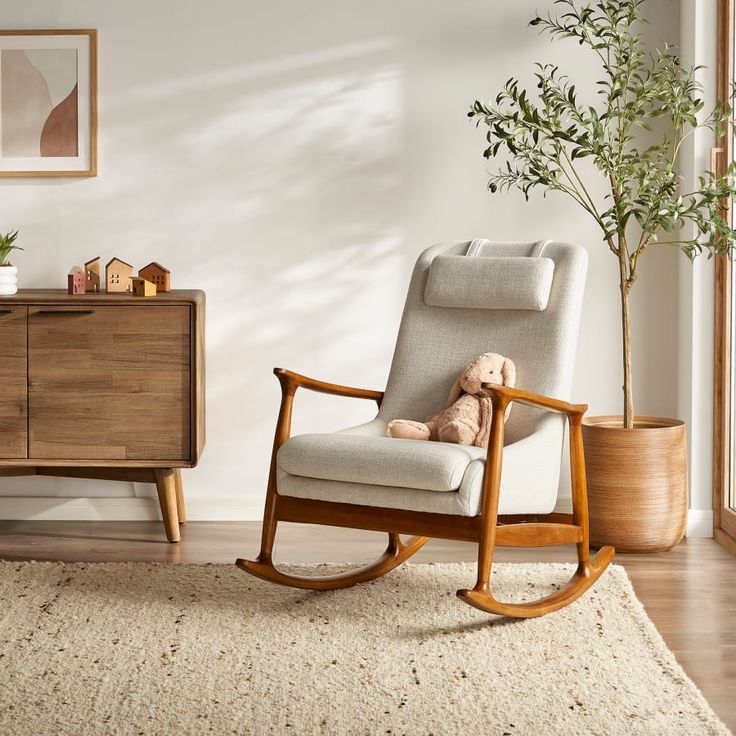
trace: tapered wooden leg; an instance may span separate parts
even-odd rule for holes
[[[162,515],[167,537],[170,542],[180,542],[180,533],[178,519],[175,475],[175,471],[171,469],[155,469],[154,474]]]
[[[181,474],[181,470],[177,468],[174,472],[175,474],[175,482],[178,522],[180,525],[186,523],[186,514],[184,497],[183,492],[183,484]]]

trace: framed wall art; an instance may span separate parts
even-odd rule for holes
[[[95,30],[0,30],[0,177],[95,176],[97,172],[97,72],[96,67],[97,35]]]

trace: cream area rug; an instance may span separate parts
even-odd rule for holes
[[[462,564],[407,565],[376,581],[340,591],[316,593],[279,587],[256,580],[233,566],[166,564],[73,564],[0,562],[0,733],[4,735],[189,734],[335,734],[533,736],[544,734],[622,735],[729,734],[672,656],[638,601],[623,568],[611,567],[591,591],[566,609],[538,619],[514,621],[484,614],[458,601],[454,590],[473,584],[475,566]],[[501,598],[523,600],[549,593],[571,574],[569,566],[504,564],[494,570],[493,583]],[[323,566],[308,569],[313,574],[335,570]]]

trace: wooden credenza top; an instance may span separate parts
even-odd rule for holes
[[[0,310],[3,304],[12,303],[29,305],[36,304],[58,304],[69,305],[83,303],[93,303],[115,305],[123,304],[152,305],[163,303],[168,304],[190,304],[203,305],[205,301],[205,293],[200,290],[173,290],[150,297],[139,297],[126,293],[112,293],[102,292],[79,295],[69,295],[66,289],[21,289],[13,296],[0,296]]]

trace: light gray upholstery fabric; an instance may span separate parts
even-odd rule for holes
[[[431,263],[423,299],[427,305],[438,307],[498,310],[519,309],[541,311],[547,308],[554,271],[554,262],[551,258],[515,257],[476,258],[463,255],[435,256]]]
[[[426,470],[417,471],[430,449],[440,455],[447,449],[460,447],[452,444],[391,439],[384,436],[385,424],[379,420],[334,434],[304,435],[292,439],[279,451],[277,485],[280,493],[290,496],[362,505],[469,516],[479,514],[486,450],[464,446],[467,456],[461,481],[456,489],[446,492],[430,492],[419,482]],[[524,439],[504,448],[499,513],[547,513],[553,510],[556,501],[564,426],[560,415],[547,414],[536,432]],[[350,473],[350,466],[340,466],[334,461],[347,440],[355,442],[356,450],[366,448],[364,463],[370,462],[368,449],[375,451],[373,475],[365,474],[351,482],[342,482]],[[391,458],[391,447],[397,443],[405,443],[416,446],[418,452],[402,475]],[[318,472],[334,477],[328,479],[312,476],[312,458],[301,463],[306,445],[301,440],[310,437],[309,445],[321,444],[319,456],[324,465]],[[386,457],[401,483],[376,483],[384,474],[382,463]],[[282,459],[289,455],[289,466],[294,472],[287,472]],[[299,454],[286,449],[293,444],[299,446]],[[386,451],[375,453],[377,446],[383,443]],[[407,485],[413,477],[417,480],[415,486]]]
[[[495,352],[511,358],[516,364],[516,387],[548,396],[569,400],[587,266],[587,253],[582,247],[554,242],[546,244],[543,256],[555,262],[554,276],[547,307],[544,311],[453,309],[427,305],[423,298],[430,266],[437,255],[463,255],[467,249],[467,240],[447,245],[438,245],[425,250],[417,260],[410,284],[385,395],[379,414],[386,422],[399,418],[421,421],[443,409],[450,389],[457,376],[472,359],[485,352]],[[505,428],[507,442],[512,443],[534,431],[541,415],[539,410],[515,404]],[[525,256],[535,247],[536,243],[491,243],[482,247],[476,259],[498,256]]]
[[[328,434],[307,434],[295,437],[283,446],[278,455],[278,467],[290,474],[309,478],[421,489],[433,491],[449,491],[458,489],[469,464],[485,455],[485,449],[448,443],[422,442],[359,434],[332,433]]]
[[[569,400],[588,254],[580,247],[550,241],[544,249],[544,256],[555,263],[547,307],[542,311],[527,309],[490,310],[440,307],[427,304],[424,297],[432,261],[437,257],[465,255],[468,241],[430,247],[419,256],[412,276],[384,400],[376,421],[331,435],[308,435],[290,439],[277,454],[277,489],[283,495],[375,506],[467,515],[478,514],[485,453],[471,460],[472,448],[382,438],[386,423],[397,418],[421,421],[444,408],[451,385],[464,367],[481,352],[497,352],[515,361],[518,388]],[[555,506],[565,422],[559,415],[516,404],[506,425],[500,513],[547,513]],[[465,256],[475,262],[498,257],[524,257],[535,251],[535,243],[487,243],[478,245],[476,256]],[[460,482],[456,483],[464,462],[466,466]],[[365,435],[364,450],[357,436]]]

